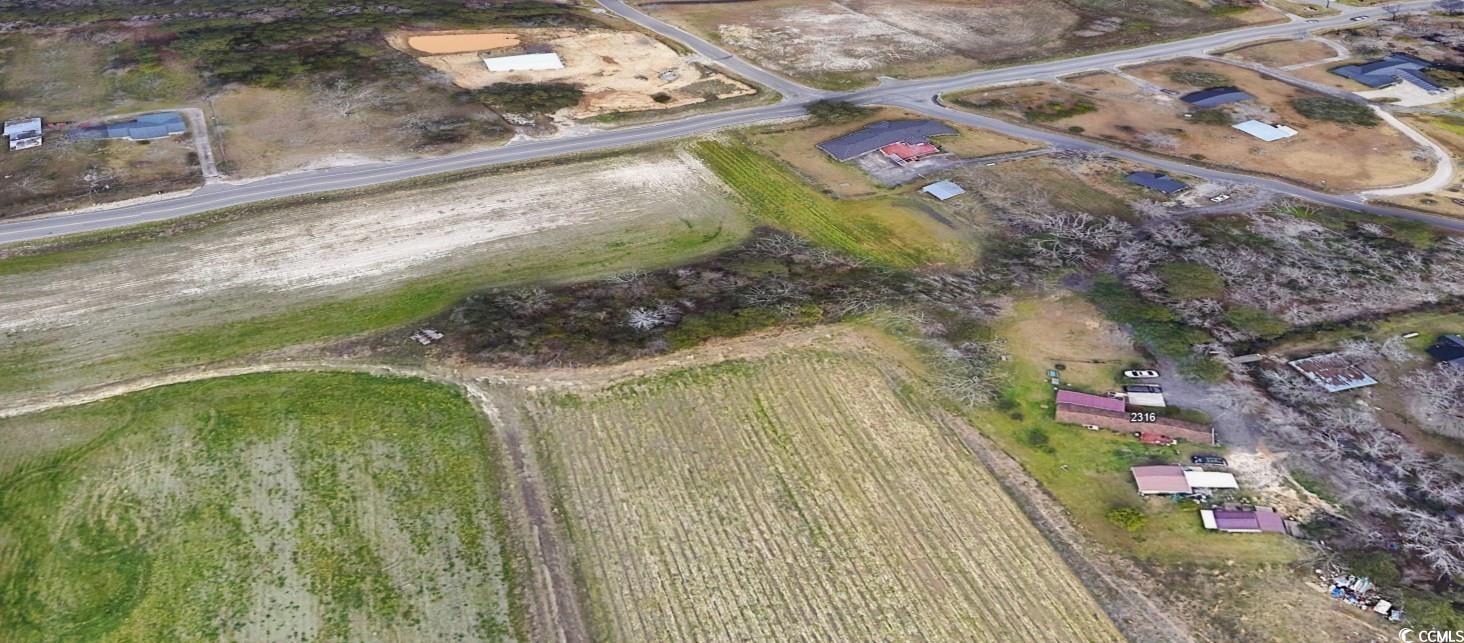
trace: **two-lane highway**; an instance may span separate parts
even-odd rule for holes
[[[618,0],[599,0],[606,9],[643,27],[678,41],[709,60],[783,95],[781,103],[604,131],[569,138],[518,142],[502,147],[438,157],[338,168],[276,176],[239,184],[216,184],[188,194],[154,201],[27,218],[0,223],[0,244],[31,241],[59,235],[97,231],[182,217],[222,208],[279,198],[366,187],[440,173],[635,146],[702,134],[720,129],[804,115],[803,104],[826,98],[904,107],[941,118],[984,127],[1017,137],[1136,160],[1173,172],[1254,185],[1285,194],[1342,207],[1407,218],[1464,231],[1464,222],[1399,209],[1372,206],[1352,197],[1324,194],[1274,179],[1219,171],[939,107],[930,100],[937,94],[967,88],[1047,78],[1159,59],[1199,54],[1258,40],[1292,36],[1300,30],[1328,29],[1349,24],[1356,11],[1311,23],[1294,23],[1238,29],[1189,39],[1079,57],[974,72],[945,78],[887,81],[879,86],[855,92],[837,93],[810,88],[751,64],[701,38],[652,17]],[[1418,1],[1399,4],[1408,11],[1426,8],[1431,2]]]

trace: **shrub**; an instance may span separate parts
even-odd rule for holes
[[[846,101],[828,100],[820,100],[805,106],[806,111],[820,121],[827,123],[847,122],[863,118],[871,114],[872,110]]]
[[[1026,445],[1043,452],[1051,453],[1055,450],[1050,446],[1049,436],[1041,427],[1032,427],[1025,430],[1022,435],[1022,440]]]
[[[1024,110],[1023,115],[1029,122],[1052,122],[1096,111],[1096,105],[1086,100],[1078,99],[1073,101],[1048,101],[1038,106]]]
[[[1106,519],[1112,524],[1129,532],[1136,532],[1147,523],[1147,517],[1141,510],[1131,507],[1120,507],[1109,510],[1105,515]]]
[[[653,101],[659,104],[663,104],[671,102],[672,98],[670,94],[663,92],[659,92],[651,95]]]
[[[1271,339],[1279,336],[1290,330],[1290,324],[1266,311],[1258,308],[1247,306],[1235,306],[1226,311],[1224,319],[1229,325],[1240,331],[1262,339]]]
[[[1163,280],[1169,294],[1180,299],[1215,299],[1224,295],[1226,285],[1222,276],[1214,270],[1201,264],[1184,262],[1166,264],[1158,268],[1156,272]]]
[[[473,92],[473,98],[501,113],[524,114],[546,114],[577,105],[583,98],[583,92],[579,87],[564,83],[538,83],[528,84],[506,83],[497,83]]]
[[[1326,96],[1291,99],[1290,104],[1297,112],[1310,119],[1336,122],[1366,126],[1374,126],[1380,123],[1380,119],[1369,107],[1341,98]]]
[[[1399,582],[1402,577],[1400,570],[1390,554],[1380,551],[1371,552],[1349,555],[1348,560],[1348,566],[1353,574],[1367,577],[1382,586],[1392,586]]]
[[[1078,126],[1071,126],[1067,128],[1068,132],[1075,134],[1081,134],[1086,131],[1084,127]]]
[[[1191,113],[1190,118],[1191,121],[1198,124],[1227,126],[1232,124],[1231,116],[1226,111],[1215,109],[1202,109]]]
[[[1174,82],[1199,88],[1209,88],[1226,86],[1232,84],[1231,79],[1225,75],[1213,72],[1192,70],[1182,70],[1170,73],[1169,78]]]

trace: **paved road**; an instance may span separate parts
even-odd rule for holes
[[[1294,23],[1241,29],[1184,40],[1074,58],[976,72],[943,78],[904,81],[889,80],[874,88],[843,94],[812,89],[757,67],[700,38],[643,13],[619,0],[600,0],[607,9],[646,28],[676,40],[730,70],[783,94],[782,103],[594,133],[571,138],[515,143],[503,147],[440,157],[331,169],[278,176],[247,183],[210,185],[190,194],[142,203],[30,218],[0,223],[0,244],[28,241],[59,235],[100,230],[171,219],[220,208],[288,196],[364,187],[439,173],[645,144],[700,134],[719,129],[802,115],[804,103],[831,96],[860,103],[897,105],[960,122],[987,127],[1017,137],[1048,142],[1072,149],[1092,150],[1144,162],[1166,170],[1220,180],[1253,184],[1285,194],[1338,206],[1413,219],[1464,231],[1464,222],[1409,211],[1362,204],[1357,197],[1328,195],[1277,180],[1217,171],[942,108],[929,101],[935,94],[971,87],[1051,77],[1155,59],[1197,54],[1260,39],[1295,35],[1300,29],[1323,29],[1346,25],[1356,10],[1312,24]],[[1399,3],[1407,9],[1427,8],[1429,1]]]

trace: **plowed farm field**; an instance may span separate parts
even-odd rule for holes
[[[636,379],[582,395],[542,394],[528,402],[539,452],[554,479],[556,499],[567,521],[597,640],[684,640],[1120,640],[1120,635],[1087,591],[984,467],[921,401],[903,376],[864,351],[803,349],[752,361],[735,361]]]

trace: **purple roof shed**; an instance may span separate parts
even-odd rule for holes
[[[1126,405],[1124,400],[1071,391],[1059,390],[1055,401],[1059,404],[1068,404],[1122,413],[1126,411]]]

